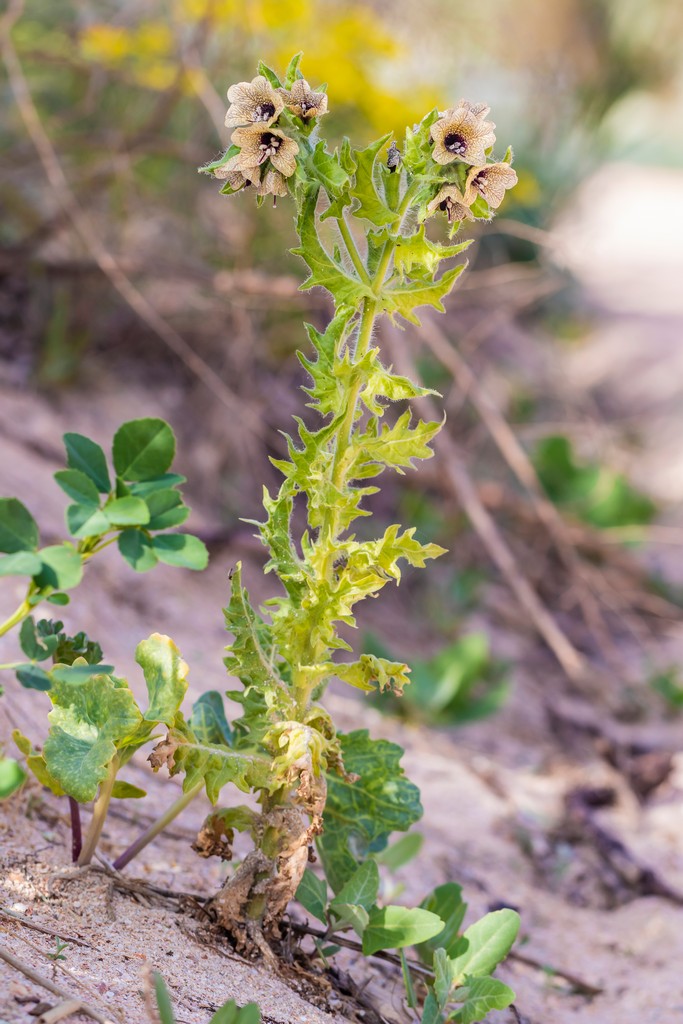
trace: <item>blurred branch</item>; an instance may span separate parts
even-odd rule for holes
[[[436,452],[441,454],[443,470],[447,484],[466,514],[486,550],[535,628],[557,659],[564,672],[571,681],[578,684],[585,678],[586,661],[557,624],[526,577],[491,516],[480,499],[476,486],[465,464],[458,446],[446,430],[442,430],[435,442]],[[401,372],[410,375],[412,367],[404,345],[400,345],[395,332],[391,339],[395,357],[395,363]],[[417,400],[426,417],[432,421],[440,418],[438,410],[430,399],[425,398]]]
[[[529,497],[533,511],[546,530],[568,572],[577,586],[579,601],[587,625],[603,649],[603,655],[609,660],[614,654],[613,645],[608,643],[599,605],[582,572],[582,567],[564,520],[544,492],[533,464],[508,423],[455,346],[451,344],[439,327],[426,319],[422,326],[422,337],[432,352],[449,371],[461,392],[472,403],[500,453]]]
[[[11,38],[12,29],[23,12],[23,0],[11,0],[0,24],[0,43],[11,89],[26,129],[38,153],[46,175],[59,201],[77,233],[104,275],[138,316],[239,421],[255,437],[262,437],[264,429],[259,416],[242,402],[178,332],[161,317],[156,310],[128,278],[112,255],[102,244],[97,232],[79,205],[68,183],[54,148],[41,121]]]

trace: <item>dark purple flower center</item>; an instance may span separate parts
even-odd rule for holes
[[[484,194],[486,187],[488,173],[485,169],[478,172],[472,180],[472,185],[480,194]]]
[[[445,137],[444,144],[445,148],[450,152],[456,155],[464,155],[467,149],[467,141],[460,133],[452,132]]]
[[[271,133],[267,132],[262,134],[259,147],[260,153],[258,164],[260,165],[265,162],[268,158],[274,156],[280,147],[282,142],[281,138]]]
[[[465,210],[463,206],[448,195],[439,205],[439,209],[447,213],[448,222],[452,223],[457,219],[462,219],[462,215],[459,211]]]
[[[254,109],[254,122],[263,121],[270,121],[274,116],[275,112],[275,108],[273,104],[269,102],[265,102],[257,105]]]

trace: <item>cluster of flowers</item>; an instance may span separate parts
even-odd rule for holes
[[[233,129],[227,161],[214,170],[215,177],[226,179],[232,193],[252,185],[257,195],[285,196],[288,192],[287,179],[294,175],[300,146],[293,134],[311,128],[314,120],[327,113],[328,99],[325,91],[314,92],[304,78],[295,80],[290,89],[274,87],[265,76],[259,75],[251,81],[233,84],[228,91],[229,108],[225,120],[226,126]],[[481,196],[492,210],[499,207],[507,190],[516,184],[518,176],[507,161],[488,163],[487,154],[495,144],[494,123],[485,119],[490,107],[461,100],[458,105],[443,112],[430,128],[430,155],[435,164],[443,166],[457,162],[468,168],[458,173],[457,180],[446,180],[426,208],[429,215],[443,210],[451,224],[477,216],[470,207]],[[389,166],[394,170],[400,162],[400,154],[393,143],[389,155]]]
[[[452,183],[445,184],[427,207],[430,214],[440,210],[446,212],[449,223],[475,218],[470,208],[477,196],[481,196],[491,209],[497,209],[503,201],[506,189],[512,188],[517,183],[517,174],[507,162],[487,163],[486,151],[495,144],[494,123],[485,119],[490,109],[486,104],[472,104],[462,99],[457,106],[444,112],[431,127],[430,135],[433,143],[432,158],[437,164],[446,165],[457,160],[470,166],[462,187]]]
[[[215,170],[216,177],[227,180],[232,190],[237,191],[247,185],[253,185],[257,195],[285,196],[288,191],[286,180],[295,173],[299,144],[276,125],[285,108],[305,123],[326,113],[328,100],[326,93],[313,91],[304,79],[297,79],[289,90],[283,88],[275,89],[264,76],[257,76],[250,83],[244,82],[232,85],[228,91],[229,108],[226,115],[225,125],[234,129],[230,141],[240,150],[222,166]]]

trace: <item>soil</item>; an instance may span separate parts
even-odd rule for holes
[[[496,718],[450,731],[400,724],[344,692],[332,691],[327,702],[341,728],[366,727],[405,746],[405,770],[421,789],[425,813],[419,827],[425,840],[417,860],[383,881],[393,900],[419,901],[432,886],[452,879],[463,884],[473,918],[496,906],[513,906],[522,912],[522,938],[498,975],[517,991],[516,1010],[490,1014],[492,1024],[679,1024],[683,1016],[683,722],[652,701],[644,683],[634,699],[641,716],[632,722],[614,718],[597,687],[592,701],[570,690],[552,660],[528,631],[489,620],[485,608],[472,623],[489,631],[495,653],[514,664],[512,697]],[[209,805],[199,799],[122,874],[146,884],[141,890],[123,888],[102,865],[81,872],[70,866],[67,808],[32,783],[4,805],[0,819],[0,940],[13,954],[70,992],[129,1024],[149,1022],[144,1000],[144,967],[161,971],[173,996],[179,1024],[204,1024],[222,1000],[258,1001],[266,1022],[309,1024],[347,1020],[405,1022],[415,1019],[404,1008],[400,976],[381,962],[370,974],[366,963],[346,955],[341,965],[364,991],[363,1000],[349,998],[327,979],[283,960],[280,972],[237,957],[206,923],[197,900],[154,893],[149,887],[201,896],[215,893],[225,868],[197,857],[189,847]],[[668,451],[670,473],[662,472],[660,437],[681,437],[681,376],[653,364],[680,356],[668,348],[683,324],[680,299],[661,313],[651,307],[652,291],[620,275],[625,260],[615,231],[612,251],[595,254],[596,268],[611,260],[612,276],[591,274],[584,261],[596,224],[579,210],[557,229],[566,259],[601,313],[580,347],[559,353],[554,371],[579,391],[589,385],[609,398],[615,420],[661,403],[658,434],[648,433],[633,465],[659,497],[680,496],[683,461],[672,439]],[[138,694],[145,686],[132,656],[137,642],[154,630],[171,634],[191,667],[191,701],[208,688],[224,689],[222,605],[227,601],[227,571],[239,557],[245,562],[245,580],[258,597],[264,596],[258,551],[243,531],[228,537],[209,506],[198,501],[189,527],[214,538],[210,568],[201,575],[160,567],[148,576],[135,576],[109,551],[89,567],[87,579],[61,618],[95,637]],[[51,397],[22,389],[0,367],[0,457],[2,493],[19,495],[37,516],[46,543],[59,535],[64,502],[50,475],[61,465],[60,435],[71,429],[106,439],[122,420],[144,413],[176,419],[182,412],[178,391],[169,385],[153,392],[139,383],[122,391],[114,381]],[[106,861],[114,859],[158,808],[171,803],[175,784],[151,773],[143,751],[133,759],[124,776],[149,792],[146,801],[121,803],[109,817],[100,847]],[[17,726],[38,742],[47,698],[21,689],[5,672],[6,695],[0,703],[0,742]],[[57,999],[0,961],[0,1023],[28,1024],[37,1002]],[[389,638],[402,631],[419,646],[420,631],[403,588],[371,609],[370,626]],[[639,555],[679,585],[683,572],[680,556],[671,547],[644,549]],[[659,642],[659,656],[680,660],[683,628],[674,624]],[[193,462],[201,466],[201,450],[180,447],[191,502]],[[52,962],[55,938],[27,927],[33,922],[66,938],[65,960]],[[2,662],[16,657],[16,641],[8,637],[0,646]],[[629,195],[628,179],[612,168],[610,182]],[[679,280],[683,268],[672,252],[665,270]],[[21,593],[4,594],[0,614],[11,611]],[[243,803],[243,795],[227,793],[225,802]],[[681,522],[670,510],[667,525]]]

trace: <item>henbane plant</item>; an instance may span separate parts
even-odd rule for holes
[[[486,119],[488,107],[463,100],[443,114],[434,109],[406,133],[401,149],[388,135],[358,150],[347,139],[332,153],[321,134],[321,119],[329,112],[325,89],[313,90],[301,75],[299,54],[292,59],[283,80],[262,63],[257,78],[230,87],[226,125],[233,129],[229,150],[201,171],[224,181],[223,195],[253,191],[259,204],[269,195],[294,199],[299,246],[291,250],[306,262],[310,274],[301,288],[323,287],[330,294],[335,310],[325,330],[306,325],[313,352],[298,356],[310,380],[304,388],[313,417],[298,419],[296,436],[287,436],[287,458],[272,460],[284,478],[276,494],[264,493],[265,520],[255,524],[269,557],[264,571],[276,574],[285,592],[269,600],[261,612],[252,606],[237,565],[225,623],[234,636],[225,664],[244,689],[229,695],[243,706],[243,715],[235,724],[235,747],[268,754],[267,784],[253,782],[262,810],[247,820],[256,845],[213,903],[221,924],[239,936],[273,933],[300,883],[315,837],[331,884],[338,892],[364,857],[361,845],[323,828],[328,787],[352,783],[350,758],[361,764],[372,749],[364,733],[340,737],[319,699],[334,677],[365,691],[391,689],[400,692],[408,681],[409,666],[369,655],[347,658],[351,648],[338,629],[355,625],[355,605],[401,578],[402,565],[421,567],[444,552],[436,545],[417,541],[414,528],[392,525],[376,540],[359,540],[350,529],[356,519],[370,514],[364,502],[379,489],[374,481],[388,469],[401,473],[433,455],[430,444],[442,425],[414,419],[405,403],[431,392],[385,365],[376,341],[376,327],[383,317],[419,324],[416,308],[429,307],[439,311],[466,264],[441,266],[467,249],[468,241],[444,244],[427,237],[426,221],[443,213],[451,241],[464,220],[488,220],[516,179],[509,148],[501,161],[491,158],[495,125]],[[299,538],[292,535],[296,499],[305,501],[307,525]],[[379,822],[369,829],[368,847],[393,829]],[[232,820],[229,812],[220,819],[227,832]],[[349,826],[358,838],[362,822]],[[173,754],[176,763],[183,750],[181,742]],[[393,415],[394,402],[404,403]]]

